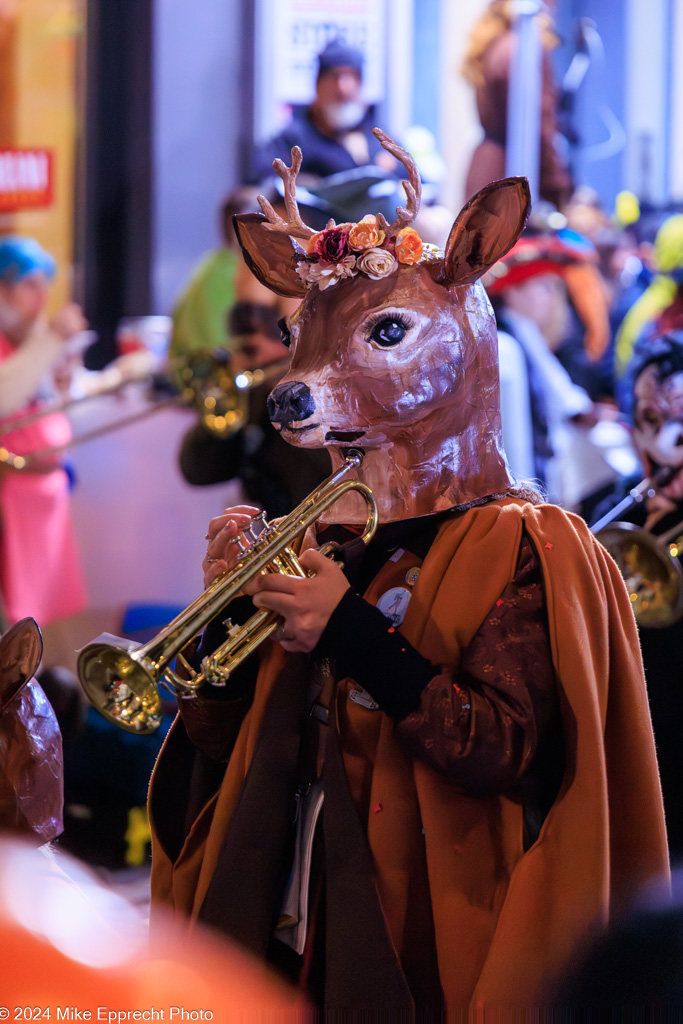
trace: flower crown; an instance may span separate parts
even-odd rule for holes
[[[408,152],[381,130],[376,127],[373,132],[385,150],[402,163],[408,172],[408,180],[402,181],[407,198],[406,208],[397,207],[397,218],[390,226],[382,215],[367,215],[358,222],[349,222],[337,225],[331,220],[324,230],[317,232],[303,223],[296,203],[295,182],[303,159],[298,146],[291,149],[292,164],[289,168],[278,158],[272,165],[284,182],[285,221],[262,195],[258,200],[269,230],[288,234],[291,238],[303,241],[303,250],[298,257],[296,272],[308,289],[316,285],[323,291],[344,279],[353,277],[360,273],[374,280],[379,280],[395,272],[400,264],[411,265],[435,257],[437,247],[423,243],[415,229],[407,226],[418,214],[421,192],[421,182],[415,162]]]
[[[312,236],[307,245],[307,254],[298,264],[296,271],[308,288],[316,285],[323,291],[341,280],[355,276],[360,272],[374,280],[379,280],[395,272],[399,264],[411,265],[419,262],[423,255],[424,245],[415,229],[408,227],[402,228],[393,238],[389,238],[375,215],[369,214],[357,222],[330,226]]]

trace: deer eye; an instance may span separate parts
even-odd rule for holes
[[[397,345],[403,340],[408,329],[408,325],[402,320],[395,316],[387,316],[382,318],[372,326],[371,332],[369,336],[372,341],[383,347],[392,347]]]
[[[281,332],[281,340],[283,345],[287,348],[289,348],[291,343],[291,335],[285,318],[281,318],[278,322],[278,326]]]

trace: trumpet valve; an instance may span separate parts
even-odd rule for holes
[[[245,539],[243,534],[240,534],[235,537],[230,539],[228,543],[238,546],[241,552],[247,551],[252,546]]]
[[[262,536],[268,525],[265,518],[265,512],[262,512],[255,516],[252,520],[236,537],[230,539],[229,543],[239,546],[240,550],[244,552],[251,549],[255,542]]]
[[[230,671],[221,665],[220,659],[216,658],[216,651],[205,657],[202,662],[202,672],[203,676],[209,684],[215,687],[224,687],[230,675]],[[227,637],[233,640],[241,635],[242,627],[234,623],[228,618],[222,621],[227,630]]]
[[[252,539],[257,540],[268,526],[265,510],[260,513],[254,517],[245,532],[249,534]]]

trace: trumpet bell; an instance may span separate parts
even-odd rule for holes
[[[597,538],[614,559],[625,581],[637,623],[648,628],[664,628],[679,620],[683,614],[683,570],[677,558],[677,544],[665,548],[652,534],[628,522],[614,522],[596,533]]]
[[[245,372],[235,375],[228,352],[220,350],[205,351],[201,350],[191,354],[177,374],[185,403],[195,408],[204,427],[215,436],[226,438],[242,427],[248,417],[249,405],[248,390],[260,382],[264,375],[261,371]]]
[[[153,663],[145,664],[146,659],[137,659],[129,641],[108,636],[108,642],[99,638],[82,649],[78,658],[77,669],[80,682],[90,702],[107,720],[129,732],[140,734],[151,734],[159,727],[163,714],[162,701],[155,676],[151,674]]]
[[[363,452],[349,448],[344,464],[306,498],[287,516],[276,522],[262,521],[262,530],[255,532],[256,519],[244,532],[240,555],[233,568],[217,579],[154,638],[142,646],[103,633],[80,652],[77,674],[90,701],[109,720],[129,731],[143,733],[154,731],[160,723],[162,708],[157,686],[162,685],[177,695],[192,696],[204,685],[224,686],[232,671],[271,635],[281,620],[277,614],[261,608],[244,625],[233,627],[229,620],[223,623],[229,626],[227,640],[203,659],[201,669],[197,670],[184,658],[183,651],[187,644],[240,594],[249,581],[265,571],[303,577],[307,575],[290,545],[317,521],[324,511],[348,492],[354,491],[367,503],[366,525],[359,539],[368,545],[378,526],[378,509],[370,487],[358,480],[344,478],[362,464]],[[329,557],[334,549],[326,544],[320,551]],[[176,670],[170,667],[175,658]]]

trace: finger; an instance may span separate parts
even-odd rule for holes
[[[240,527],[231,521],[224,528],[221,532],[208,543],[204,560],[207,563],[215,562],[220,559],[224,560],[229,558],[232,562],[238,553],[236,548],[231,543],[232,539],[240,533]]]
[[[293,595],[301,593],[301,585],[307,582],[305,579],[276,572],[260,575],[255,578],[257,592],[278,593]]]
[[[231,561],[235,560],[241,552],[234,542],[248,527],[248,523],[239,522],[239,517],[230,519],[220,531],[208,541],[206,556],[209,560],[220,558],[226,558]],[[246,543],[245,547],[250,546]]]
[[[323,554],[315,548],[311,548],[302,553],[299,558],[300,563],[304,568],[313,572],[317,575],[322,575],[328,572],[333,573],[341,568],[341,563],[335,561],[330,557]]]
[[[204,587],[207,587],[227,571],[227,563],[223,560],[219,560],[204,567]]]
[[[259,608],[266,608],[276,612],[286,619],[300,610],[296,597],[286,593],[277,593],[260,591],[252,597],[254,605]],[[285,624],[285,635],[288,631],[286,622]]]
[[[247,523],[262,511],[254,506],[242,505],[235,506],[227,507],[221,515],[211,519],[207,533],[207,540],[209,531],[215,535],[230,519],[238,519],[242,522]]]
[[[262,509],[255,506],[242,505],[228,507],[223,512],[227,514],[239,513],[247,515],[249,518],[253,518],[261,513]]]
[[[223,528],[230,520],[230,515],[226,513],[222,515],[211,519],[208,525],[206,536],[207,541],[213,539]]]
[[[246,529],[254,516],[230,509],[221,516],[213,518],[210,522],[206,537],[209,541],[214,539],[231,523],[236,524],[241,529]]]
[[[212,556],[207,550],[207,552],[202,562],[202,567],[205,572],[214,566],[218,566],[222,562],[222,571],[224,571],[227,566],[227,559],[222,555]]]

